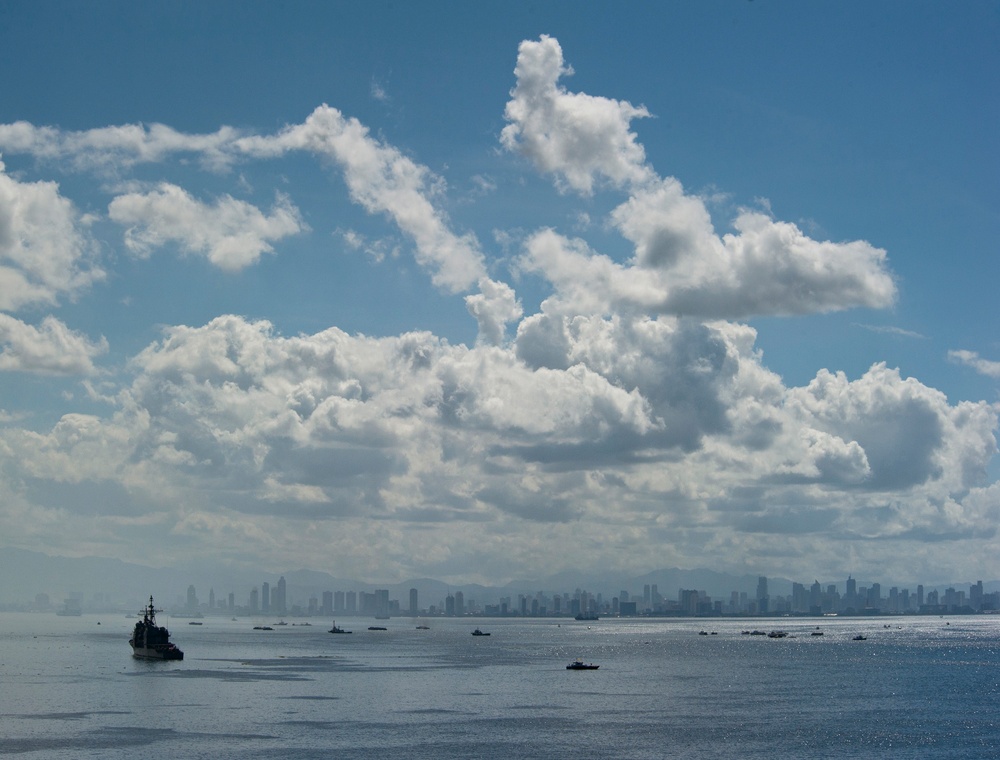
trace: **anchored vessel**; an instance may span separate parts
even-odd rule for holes
[[[150,596],[149,605],[142,611],[143,619],[135,624],[134,631],[129,643],[132,647],[134,657],[148,659],[183,660],[183,652],[169,640],[169,632],[166,627],[156,626],[153,597]]]

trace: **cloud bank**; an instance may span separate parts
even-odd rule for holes
[[[382,578],[428,575],[492,581],[577,567],[582,555],[599,568],[640,570],[669,565],[823,575],[852,564],[899,577],[972,573],[972,553],[996,548],[1000,495],[987,470],[996,452],[997,408],[986,402],[951,404],[942,393],[881,363],[856,378],[822,367],[804,387],[789,387],[763,364],[755,330],[737,319],[890,306],[897,294],[885,251],[865,241],[823,242],[763,212],[742,210],[720,234],[704,200],[651,168],[632,122],[650,115],[643,106],[567,90],[561,80],[571,72],[554,37],[521,43],[500,143],[513,163],[525,159],[565,196],[615,195],[607,224],[632,250],[625,260],[551,226],[523,233],[509,282],[473,233],[456,231],[444,210],[445,181],[330,105],[270,135],[225,128],[191,136],[161,125],[109,127],[72,133],[22,123],[0,125],[0,149],[93,175],[193,156],[210,173],[301,153],[335,168],[355,205],[409,239],[414,261],[447,298],[460,294],[479,331],[474,345],[455,345],[425,330],[386,336],[351,335],[336,327],[288,337],[266,320],[224,313],[200,325],[172,325],[99,388],[107,415],[70,413],[47,429],[29,430],[9,415],[0,432],[0,530],[16,545],[83,548],[129,557],[135,545],[155,544],[167,559],[213,554],[283,567],[292,557],[337,573]],[[282,240],[308,231],[289,187],[268,212],[228,194],[207,203],[189,189],[167,182],[114,196],[106,207],[129,252],[144,256],[170,242],[230,272],[254,266],[265,252],[281,259]],[[84,293],[104,272],[89,256],[90,232],[53,183],[20,183],[0,173],[0,297],[7,312]],[[87,374],[107,344],[75,333],[53,318],[34,329],[7,315],[0,323],[0,369]],[[512,283],[535,276],[548,288],[539,308],[527,313]],[[47,245],[60,267],[32,253]],[[44,228],[34,221],[42,210],[56,222]]]

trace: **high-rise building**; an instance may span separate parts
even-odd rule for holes
[[[328,616],[333,614],[334,607],[333,596],[333,592],[329,591],[324,591],[322,594],[322,602],[321,613]]]
[[[792,589],[792,599],[791,603],[793,612],[808,612],[808,596],[804,584],[797,582],[793,582]]]
[[[844,600],[844,604],[845,608],[851,608],[857,610],[859,606],[858,601],[857,587],[856,580],[849,576],[846,583],[846,590]]]
[[[970,605],[973,609],[978,611],[982,609],[983,605],[983,598],[984,594],[983,587],[983,583],[980,579],[975,585],[970,586],[970,592],[969,597]]]
[[[271,602],[272,611],[276,614],[282,615],[286,613],[287,609],[286,602],[286,581],[282,575],[277,584]]]
[[[194,584],[189,586],[187,592],[187,607],[192,610],[198,608],[198,601]]]
[[[818,614],[822,609],[822,587],[818,580],[814,580],[814,584],[810,588],[809,605],[811,614]]]
[[[210,588],[209,599],[208,603],[209,609],[214,609],[216,605],[215,604],[216,601],[215,598],[214,588]]]
[[[418,590],[412,587],[409,591],[409,614],[415,617],[418,613]]]
[[[697,590],[680,589],[679,602],[681,610],[686,614],[695,616],[698,612],[698,605],[699,595]]]
[[[250,592],[249,603],[249,607],[251,614],[256,614],[259,610],[259,605],[258,590],[255,586]]]
[[[759,576],[758,580],[756,596],[758,609],[758,613],[766,614],[769,610],[768,582],[766,576]]]
[[[454,596],[455,598],[455,615],[460,617],[465,615],[465,610],[464,595],[462,591],[456,591]]]
[[[882,603],[881,594],[881,588],[880,583],[873,583],[868,593],[868,607],[876,609],[880,608]]]
[[[389,591],[386,589],[377,589],[374,594],[374,609],[376,617],[385,619],[389,617]]]
[[[261,611],[266,614],[270,613],[271,601],[270,588],[269,583],[265,581],[261,586]]]

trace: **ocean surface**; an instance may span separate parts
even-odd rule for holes
[[[331,621],[293,619],[269,632],[251,630],[266,621],[207,617],[200,626],[160,614],[186,658],[180,663],[135,660],[127,643],[135,618],[109,614],[62,618],[53,614],[5,613],[0,614],[0,754],[34,758],[523,758],[796,758],[1000,758],[1000,616],[946,617],[627,620],[576,621],[493,619],[337,619],[352,635],[327,634]],[[577,658],[600,665],[599,671],[567,671],[565,665]],[[741,630],[787,630],[787,638],[742,635]],[[470,636],[476,625],[491,633],[489,637]],[[375,623],[388,631],[367,631]]]

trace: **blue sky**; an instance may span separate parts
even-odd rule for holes
[[[955,581],[997,576],[997,386],[1000,364],[994,317],[998,192],[998,12],[993,4],[755,2],[707,4],[427,3],[6,4],[0,10],[0,450],[0,540],[21,548],[170,564],[213,553],[222,562],[286,569],[300,565],[384,581],[419,575],[492,582],[580,567],[588,571],[699,566],[809,578],[864,574],[885,580]]]

